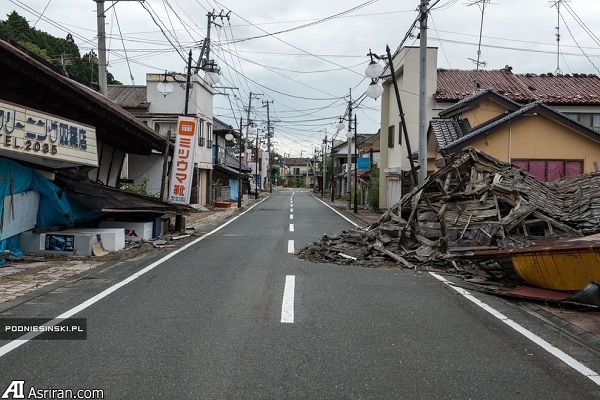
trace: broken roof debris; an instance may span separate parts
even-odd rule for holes
[[[600,232],[600,173],[584,174],[572,179],[548,183],[538,181],[522,169],[500,161],[474,148],[468,148],[448,161],[442,168],[427,178],[425,182],[407,194],[375,222],[360,229],[345,231],[338,235],[324,235],[321,240],[299,251],[298,256],[310,260],[375,267],[387,266],[391,263],[409,268],[428,268],[463,274],[471,277],[481,275],[496,281],[514,275],[508,254],[504,257],[482,257],[475,263],[477,252],[487,250],[506,250],[526,247],[541,239],[556,237],[577,237]]]

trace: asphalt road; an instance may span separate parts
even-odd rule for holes
[[[25,342],[0,341],[0,396],[13,380],[24,380],[27,389],[103,389],[107,399],[559,399],[600,399],[600,385],[429,274],[401,269],[375,269],[313,263],[296,258],[292,252],[318,239],[324,233],[337,233],[353,225],[307,192],[289,190],[277,192],[222,228],[161,260],[162,254],[107,271],[11,310],[7,315],[56,317],[87,301],[73,316],[87,318],[88,336],[84,341],[32,340]],[[542,326],[499,299],[477,296],[550,343],[552,348],[564,350],[596,372],[600,366],[599,358],[571,340]]]

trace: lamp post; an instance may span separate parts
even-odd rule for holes
[[[415,185],[419,185],[419,179],[417,175],[417,169],[414,164],[411,147],[399,91],[392,58],[389,46],[386,45],[386,56],[380,56],[370,51],[367,55],[369,55],[371,60],[365,71],[365,75],[371,79],[371,83],[365,92],[365,95],[374,99],[378,98],[383,92],[383,87],[377,83],[377,80],[384,77],[381,76],[384,70],[384,67],[378,64],[374,59],[380,60],[382,59],[387,60],[394,89],[399,112],[400,120],[404,137],[413,179]],[[426,169],[426,165],[421,163],[420,168]],[[419,159],[420,161],[423,155],[419,154]],[[426,161],[426,154],[425,156],[425,163]]]

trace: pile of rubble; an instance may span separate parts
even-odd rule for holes
[[[480,250],[498,250],[524,247],[541,238],[581,236],[600,232],[600,173],[585,174],[573,179],[550,183],[540,182],[521,169],[498,160],[473,148],[468,148],[462,153],[447,161],[445,166],[427,178],[425,182],[407,194],[377,221],[363,228],[344,232],[338,235],[324,235],[321,240],[301,250],[298,255],[304,259],[341,263],[350,263],[373,267],[394,263],[413,268],[428,266],[446,269],[465,269],[470,267],[473,254]]]

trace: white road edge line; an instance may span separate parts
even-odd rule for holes
[[[360,227],[361,226],[348,218],[337,210],[326,203],[322,200],[316,197],[313,197],[329,208],[346,220],[356,227]]]
[[[294,253],[295,249],[294,251],[294,240],[288,240],[288,253]]]
[[[287,275],[286,277],[282,304],[281,323],[294,323],[294,302],[295,280],[295,275]]]
[[[290,224],[289,226],[289,230],[290,232],[294,232],[294,224]]]
[[[245,211],[209,232],[180,248],[170,253],[139,271],[135,273],[118,283],[108,288],[96,295],[56,317],[42,326],[55,326],[63,319],[69,318],[82,311],[126,285],[160,265],[171,258],[215,233],[242,216],[267,199],[265,198],[253,205]],[[0,357],[21,346],[42,333],[42,330],[30,332],[8,343],[0,348]]]
[[[566,364],[591,380],[598,385],[600,385],[600,375],[596,372],[592,370],[562,351],[535,334],[528,330],[487,304],[478,299],[465,289],[455,286],[449,281],[436,273],[430,272],[430,274],[456,291],[464,297],[474,303],[518,332],[542,348],[562,361]]]

